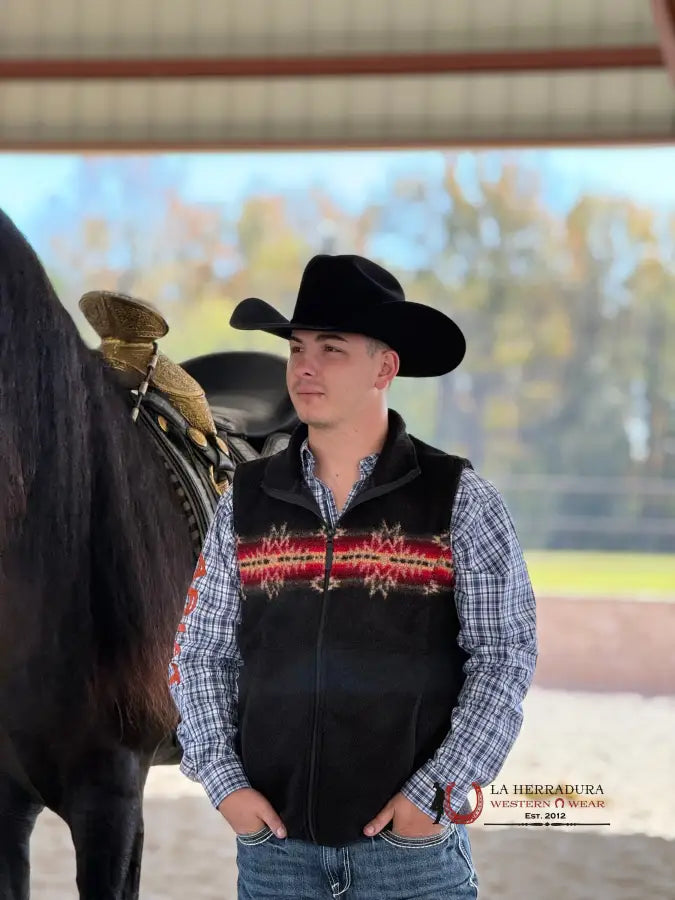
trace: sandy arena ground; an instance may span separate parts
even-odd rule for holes
[[[675,900],[675,697],[644,698],[634,694],[590,694],[533,688],[526,699],[524,727],[504,768],[490,788],[484,788],[484,809],[478,820],[469,827],[482,900]],[[199,786],[188,781],[174,768],[154,768],[149,779],[145,800],[146,846],[141,894],[143,900],[236,900],[236,848],[232,830],[209,805]],[[605,809],[566,809],[568,821],[609,822],[610,826],[590,825],[555,827],[488,826],[488,822],[525,822],[525,808],[494,809],[492,801],[527,799],[514,793],[514,784],[600,784],[605,794],[587,798],[605,800]],[[41,815],[32,843],[32,900],[69,900],[74,897],[74,856],[66,826],[51,813]],[[503,784],[509,793],[495,794]]]

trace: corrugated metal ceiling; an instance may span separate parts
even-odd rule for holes
[[[648,1],[640,0],[471,0],[238,0],[60,0],[54,4],[38,0],[4,0],[0,51],[1,55],[111,55],[116,56],[186,54],[258,55],[263,54],[397,52],[648,43],[656,39]]]
[[[64,0],[47,4],[40,0],[5,0],[0,10],[0,147],[160,147],[444,144],[675,139],[673,92],[656,50],[656,31],[647,0],[421,0],[190,0]],[[324,58],[389,60],[392,71],[412,54],[473,54],[473,71],[463,71],[465,56],[455,58],[453,71],[425,73],[423,64],[412,74],[330,76],[319,72]],[[173,60],[175,77],[82,77],[81,61]],[[532,52],[557,48],[584,52],[585,64],[564,72],[551,58],[551,72],[532,65]],[[294,58],[296,76],[244,77],[246,62]],[[198,60],[208,64],[237,59],[241,77],[191,77],[188,62]],[[485,51],[522,51],[487,73]],[[46,60],[60,60],[65,67],[60,79],[41,77],[37,67]],[[608,47],[622,54],[622,68],[600,62]],[[638,50],[648,60],[638,67]]]

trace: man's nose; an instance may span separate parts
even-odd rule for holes
[[[296,364],[295,370],[297,374],[311,376],[317,375],[318,367],[318,359],[311,353],[304,352],[301,354],[296,354],[295,358]]]

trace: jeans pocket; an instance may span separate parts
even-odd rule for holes
[[[236,840],[242,844],[249,845],[255,845],[263,843],[269,839],[273,834],[272,830],[266,823],[262,828],[257,831],[252,833],[236,834]]]
[[[444,843],[454,831],[455,827],[455,823],[448,823],[441,832],[432,835],[417,837],[413,837],[400,835],[393,831],[390,826],[380,831],[378,836],[388,843],[394,846],[413,849],[417,849],[435,846]]]

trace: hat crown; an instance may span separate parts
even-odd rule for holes
[[[404,302],[405,298],[402,286],[390,272],[372,261],[357,255],[339,255],[319,254],[310,259],[304,270],[292,320],[309,324],[322,324],[374,308],[389,302]]]

